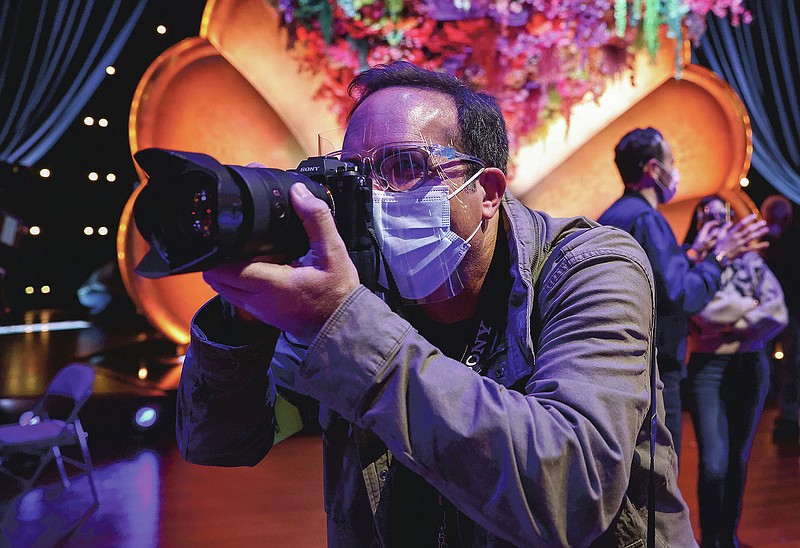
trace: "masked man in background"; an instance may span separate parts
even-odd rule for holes
[[[768,245],[758,240],[767,233],[766,224],[750,214],[732,227],[730,223],[721,225],[717,222],[706,223],[688,250],[683,251],[668,223],[657,207],[670,201],[678,191],[679,173],[675,166],[672,148],[659,131],[653,128],[633,130],[624,136],[615,148],[615,161],[625,187],[624,194],[597,219],[601,224],[617,227],[631,234],[643,248],[650,262],[655,279],[657,324],[656,339],[658,370],[662,382],[667,426],[671,434],[676,452],[680,454],[681,444],[682,408],[679,382],[685,375],[686,343],[689,317],[703,309],[720,287],[721,272],[734,259],[751,250],[758,250]]]
[[[261,259],[227,263],[205,272],[205,279],[220,295],[197,311],[179,390],[178,437],[181,454],[192,463],[223,466],[256,465],[273,444],[276,386],[320,401],[325,469],[325,506],[330,546],[582,546],[627,546],[646,539],[648,529],[656,546],[693,546],[687,508],[676,485],[677,464],[666,427],[649,419],[651,403],[663,417],[663,403],[653,384],[654,288],[646,256],[631,237],[581,218],[555,219],[524,207],[506,191],[507,136],[502,115],[493,97],[474,92],[455,78],[401,62],[359,73],[350,87],[355,99],[340,158],[366,165],[373,184],[372,211],[376,237],[387,266],[385,295],[399,294],[403,305],[394,308],[361,284],[328,207],[297,183],[290,197],[310,239],[309,253],[288,265]]]

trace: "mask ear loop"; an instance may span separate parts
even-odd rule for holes
[[[482,218],[480,222],[473,232],[469,237],[465,239],[464,243],[469,245],[469,243],[479,231],[482,227],[484,223]]]
[[[669,188],[669,185],[665,185],[660,178],[652,178],[655,184],[663,193],[668,192]],[[663,172],[667,173],[667,169],[665,167],[660,161],[655,158],[652,158],[651,161],[655,161],[657,165]],[[669,172],[670,177],[672,178],[672,174],[673,173]]]
[[[452,199],[456,195],[478,178],[483,172],[486,168],[482,168],[460,186],[455,190],[448,195],[448,200]],[[484,224],[483,218],[471,235],[464,240],[467,245],[474,237],[482,227]]]
[[[448,200],[451,199],[469,185],[474,181],[486,170],[483,166],[482,168],[455,190],[447,195]]]

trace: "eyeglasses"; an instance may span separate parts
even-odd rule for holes
[[[448,173],[465,162],[475,163],[482,167],[486,166],[485,162],[476,157],[457,151],[451,147],[423,142],[405,141],[384,144],[361,153],[352,153],[344,151],[333,152],[327,155],[346,161],[363,163],[367,168],[375,186],[380,189],[401,192],[414,190],[435,177],[444,179],[448,177]]]

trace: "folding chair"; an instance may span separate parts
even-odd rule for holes
[[[18,482],[22,487],[24,493],[31,489],[49,462],[55,458],[65,490],[71,485],[65,467],[65,462],[87,473],[93,499],[90,513],[100,505],[93,476],[93,469],[86,441],[87,436],[78,417],[78,413],[91,394],[95,373],[90,366],[74,363],[60,369],[33,410],[25,413],[20,417],[19,424],[0,425],[0,471]],[[82,461],[62,455],[61,447],[79,445],[83,457]],[[24,465],[26,458],[31,466]]]

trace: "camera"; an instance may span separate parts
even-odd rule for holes
[[[292,208],[288,190],[295,183],[303,183],[314,196],[323,200],[331,209],[338,232],[343,240],[364,284],[370,287],[375,276],[378,254],[371,228],[371,183],[363,165],[326,156],[308,157],[292,170],[224,165],[207,154],[151,148],[136,152],[134,158],[148,176],[148,181],[134,202],[133,213],[136,225],[150,248],[135,270],[141,276],[152,278],[207,270],[228,259],[243,259],[263,255],[277,257],[286,264],[306,253],[309,248],[307,235],[300,219]]]

